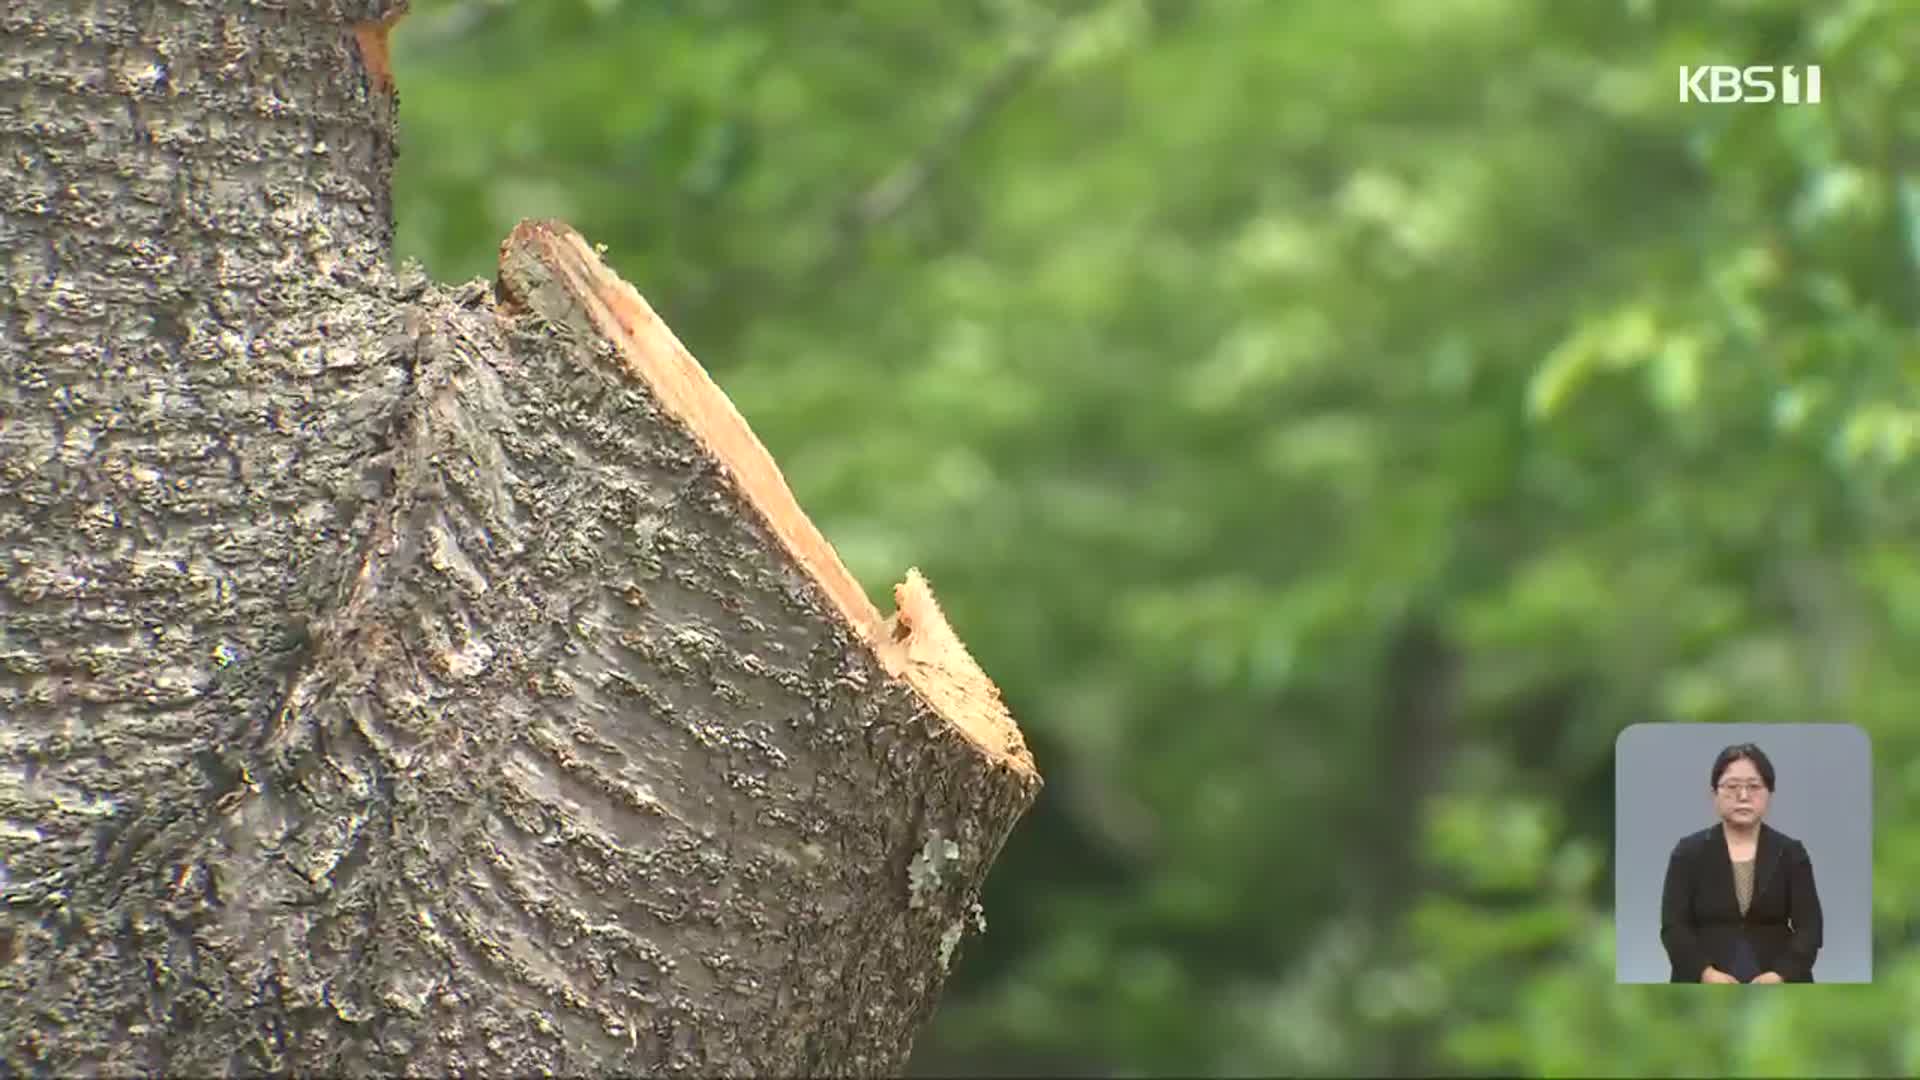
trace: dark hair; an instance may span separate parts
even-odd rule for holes
[[[1744,759],[1751,761],[1768,792],[1774,791],[1776,777],[1774,767],[1765,753],[1756,744],[1744,743],[1727,746],[1717,757],[1712,768],[1710,787],[1717,787],[1724,773],[1734,762]]]

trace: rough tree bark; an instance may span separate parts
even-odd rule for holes
[[[641,300],[562,225],[524,224],[504,243],[499,281],[446,290],[389,265],[393,101],[382,48],[395,0],[28,0],[0,8],[0,909],[0,1072],[22,1074],[259,1072],[898,1073],[976,908],[982,878],[1040,781],[998,694],[948,629],[917,573],[895,590],[896,615],[883,620],[807,520],[742,420]]]

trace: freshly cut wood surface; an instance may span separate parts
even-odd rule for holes
[[[1034,773],[1034,763],[993,682],[975,662],[944,617],[925,577],[915,567],[894,590],[895,615],[883,618],[825,538],[800,507],[775,462],[732,403],[638,292],[609,268],[578,232],[558,221],[529,221],[515,227],[501,247],[499,289],[503,309],[531,311],[556,322],[584,321],[615,347],[626,370],[649,387],[668,411],[727,468],[775,536],[820,584],[846,621],[870,645],[885,668],[914,687],[929,704],[984,751],[1023,772]]]

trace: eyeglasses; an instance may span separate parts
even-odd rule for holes
[[[1757,795],[1765,789],[1764,783],[1760,782],[1737,783],[1733,782],[1724,782],[1716,786],[1722,794],[1737,797],[1741,795]]]

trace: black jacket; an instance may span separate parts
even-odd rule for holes
[[[1672,850],[1663,889],[1661,939],[1671,960],[1671,982],[1699,982],[1707,965],[1732,973],[1734,944],[1744,932],[1762,972],[1773,971],[1789,982],[1813,982],[1812,967],[1822,942],[1823,924],[1810,858],[1801,842],[1762,824],[1756,850],[1754,891],[1745,917],[1740,914],[1723,826],[1717,825],[1685,837]]]

